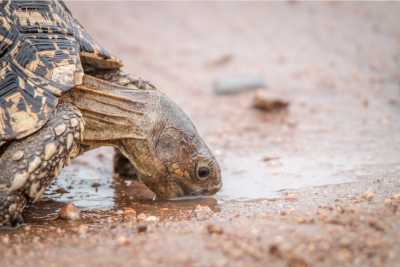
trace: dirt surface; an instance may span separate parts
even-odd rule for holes
[[[75,2],[69,3],[74,14],[99,42],[124,60],[126,71],[151,81],[164,91],[188,112],[207,142],[215,152],[223,168],[224,189],[214,197],[168,202],[135,202],[136,192],[131,183],[112,178],[112,149],[102,148],[80,157],[64,171],[42,201],[26,210],[24,216],[26,224],[19,228],[0,230],[0,266],[308,266],[400,266],[400,194],[400,20],[400,3],[300,3],[291,1],[283,3],[194,3]],[[265,96],[272,95],[290,103],[288,110],[270,113],[252,108],[255,91],[231,95],[215,95],[211,87],[216,78],[247,75],[263,77],[267,85]],[[80,220],[69,221],[58,218],[58,210],[71,200],[80,210]]]

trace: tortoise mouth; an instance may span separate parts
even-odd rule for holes
[[[222,187],[222,182],[220,182],[217,184],[208,185],[207,188],[193,188],[186,185],[182,182],[178,181],[178,185],[182,190],[184,192],[184,196],[208,196],[213,195],[219,191]]]
[[[222,181],[219,181],[219,183],[210,187],[208,190],[208,194],[210,195],[214,195],[215,194],[221,190],[223,185]]]
[[[139,179],[153,192],[156,194],[158,200],[166,200],[183,198],[188,197],[193,197],[210,196],[215,194],[221,190],[222,186],[222,179],[211,180],[214,182],[209,182],[203,185],[197,184],[190,180],[184,181],[183,182],[182,177],[177,177],[173,175],[169,175],[163,178],[153,179],[142,175],[138,175]],[[146,181],[153,181],[150,183],[146,183]]]

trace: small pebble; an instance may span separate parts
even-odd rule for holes
[[[124,211],[119,209],[119,210],[116,211],[116,214],[119,215],[123,215],[124,213]]]
[[[224,54],[213,60],[207,64],[211,67],[218,67],[223,66],[229,63],[233,60],[233,55],[231,54]]]
[[[370,201],[375,197],[375,193],[368,191],[366,192],[365,192],[361,195],[362,199],[367,200],[365,201]]]
[[[224,233],[223,229],[222,228],[222,227],[216,225],[210,224],[208,225],[207,226],[207,232],[210,234],[220,235]]]
[[[394,194],[392,197],[394,200],[400,202],[400,193],[396,193],[398,194]]]
[[[236,76],[219,78],[214,81],[213,86],[215,94],[220,95],[236,94],[245,91],[253,90],[267,87],[262,77],[251,75],[239,75],[241,76]]]
[[[126,246],[130,244],[131,242],[127,237],[123,236],[119,236],[117,239],[117,241],[118,245],[122,246]]]
[[[384,205],[392,209],[393,212],[396,212],[398,209],[400,205],[400,193],[398,193],[393,195],[389,198],[386,198],[384,201]]]
[[[270,156],[266,156],[261,159],[265,162],[273,161],[281,159],[278,157]]]
[[[73,203],[68,203],[60,209],[59,213],[59,217],[62,219],[67,220],[79,220],[80,218],[80,209],[76,207]]]
[[[275,112],[284,110],[288,108],[289,104],[289,102],[285,100],[274,97],[268,96],[266,92],[260,91],[258,91],[255,95],[253,101],[253,107],[260,110],[267,112]]]
[[[159,218],[155,216],[151,215],[147,216],[146,214],[142,213],[140,213],[137,217],[138,221],[143,221],[147,222],[154,223],[159,221]]]
[[[207,206],[197,205],[193,212],[195,217],[199,220],[205,220],[209,218],[213,215],[213,211]]]
[[[65,194],[70,192],[68,191],[64,188],[62,187],[60,187],[56,189],[55,192],[61,194]]]
[[[391,198],[387,198],[384,200],[384,204],[387,206],[393,205],[392,204],[392,199]]]
[[[137,225],[137,232],[139,233],[143,233],[147,232],[148,227],[146,227],[148,226],[144,224],[141,224]]]

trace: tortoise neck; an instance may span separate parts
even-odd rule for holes
[[[153,111],[157,104],[158,94],[157,90],[144,90],[128,88],[89,76],[90,75],[84,75],[83,84],[76,87],[63,97],[61,101],[70,102],[79,108],[83,116],[85,123],[85,127],[83,139],[83,144],[86,150],[106,145],[118,146],[120,140],[130,139],[143,140],[149,137],[149,134],[156,120]]]

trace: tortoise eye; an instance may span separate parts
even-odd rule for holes
[[[199,180],[205,180],[209,177],[210,173],[210,170],[208,166],[198,166],[197,168],[196,175]]]

